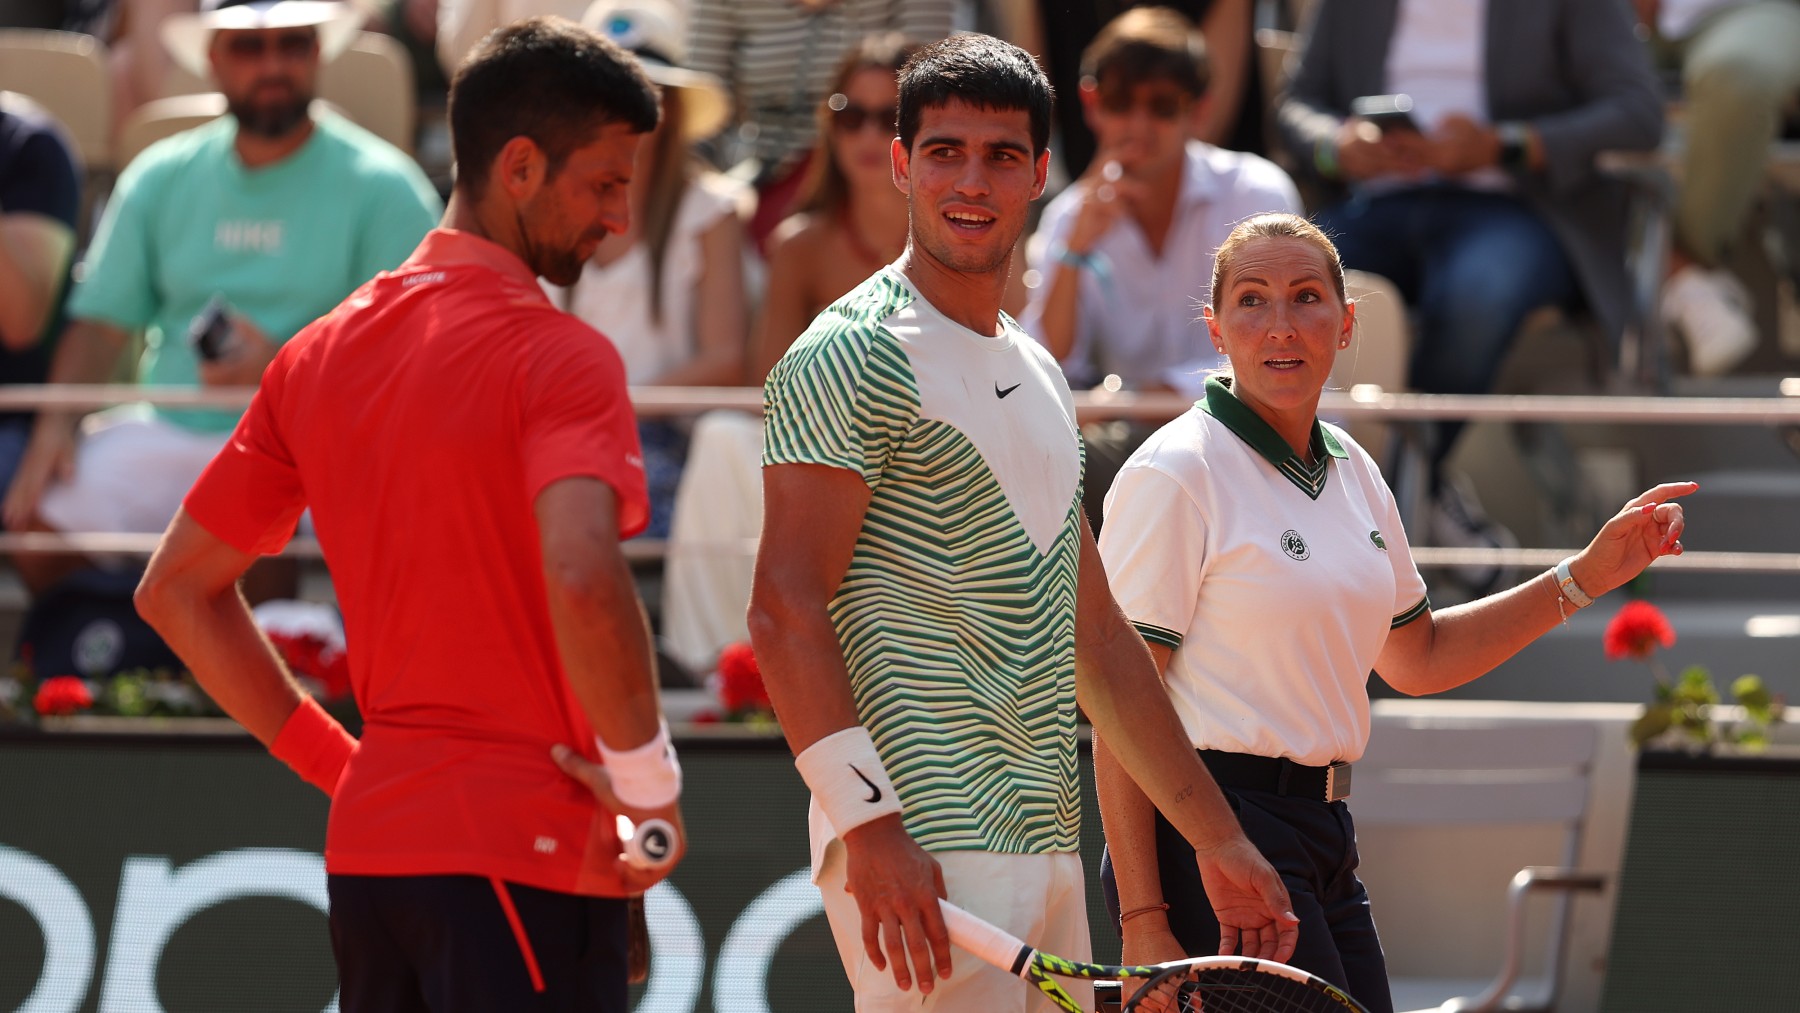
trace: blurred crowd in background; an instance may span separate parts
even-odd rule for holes
[[[1337,241],[1359,298],[1359,343],[1334,379],[1426,393],[1489,393],[1521,334],[1550,316],[1581,338],[1555,346],[1562,390],[1666,390],[1673,380],[1788,370],[1800,356],[1800,243],[1771,163],[1800,122],[1800,0],[1200,0],[1164,6],[1093,0],[389,0],[0,0],[0,382],[251,386],[280,344],[375,273],[398,265],[439,217],[450,179],[443,103],[460,58],[489,30],[519,17],[553,13],[586,23],[638,55],[663,90],[664,120],[639,153],[630,230],[603,242],[576,284],[551,296],[618,346],[633,386],[755,386],[818,312],[903,251],[908,211],[889,174],[898,68],[917,44],[960,30],[995,33],[1038,55],[1057,90],[1051,192],[1018,252],[1006,309],[1059,358],[1076,389],[1195,392],[1218,361],[1198,319],[1212,282],[1212,253],[1238,220],[1265,210],[1308,213]],[[159,533],[230,430],[234,414],[129,407],[0,415],[0,480],[8,531]],[[742,633],[752,542],[760,526],[759,421],[747,413],[713,412],[640,424],[661,553],[659,631],[669,660],[701,673]],[[1452,462],[1459,423],[1373,436],[1421,544],[1513,546]],[[88,601],[128,602],[135,571],[115,560],[34,552],[13,561],[35,603],[24,631],[44,675],[94,662],[66,631]],[[1150,428],[1116,421],[1086,427],[1091,520],[1115,470]],[[246,591],[256,600],[294,596],[295,568],[275,562]],[[1495,567],[1447,573],[1471,597],[1501,581]],[[1747,251],[1774,265],[1753,289],[1733,267]]]

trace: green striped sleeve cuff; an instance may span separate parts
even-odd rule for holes
[[[1391,622],[1390,629],[1397,629],[1419,618],[1430,611],[1429,597],[1425,596],[1412,606],[1394,617]]]
[[[1134,626],[1143,638],[1148,642],[1165,646],[1171,649],[1178,649],[1181,645],[1182,637],[1180,633],[1145,623],[1133,622]]]

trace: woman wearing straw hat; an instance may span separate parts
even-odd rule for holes
[[[583,23],[638,56],[647,76],[661,89],[663,119],[639,150],[630,190],[631,228],[602,242],[575,284],[559,296],[558,303],[605,334],[621,352],[630,384],[664,386],[728,386],[741,382],[748,319],[743,264],[743,223],[754,204],[751,188],[707,169],[692,154],[692,144],[718,132],[729,118],[729,99],[716,77],[680,67],[685,55],[678,14],[665,0],[597,0],[584,15]],[[639,425],[653,512],[646,536],[667,536],[676,485],[686,456],[686,428],[661,420],[646,420]]]

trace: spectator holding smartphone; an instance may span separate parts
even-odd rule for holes
[[[319,68],[350,45],[360,18],[347,4],[211,0],[203,12],[168,19],[162,35],[175,59],[197,73],[210,73],[228,103],[229,115],[151,146],[122,173],[87,255],[84,276],[70,296],[70,317],[49,370],[52,383],[94,383],[113,379],[133,332],[144,332],[145,352],[136,372],[145,384],[242,388],[255,385],[282,342],[378,271],[398,266],[439,215],[442,206],[420,169],[403,153],[346,120],[311,110]],[[89,416],[63,411],[41,413],[3,509],[10,530],[155,533],[164,529],[202,468],[224,443],[237,413],[124,407]],[[217,360],[201,360],[187,338],[195,318],[221,294],[228,303],[229,338]],[[27,585],[40,592],[80,565],[80,558],[36,555],[16,560]]]
[[[1294,158],[1346,197],[1314,217],[1340,249],[1345,267],[1384,275],[1399,287],[1417,318],[1409,384],[1423,393],[1485,394],[1526,315],[1543,306],[1585,307],[1616,346],[1631,310],[1625,259],[1627,192],[1598,173],[1594,158],[1600,151],[1654,149],[1663,131],[1661,96],[1625,0],[1362,0],[1322,0],[1278,121]],[[1427,454],[1431,542],[1439,545],[1498,546],[1508,539],[1446,475],[1443,466],[1462,424],[1439,423]],[[1351,113],[1358,97],[1409,94],[1418,131],[1382,128]],[[1466,574],[1472,592],[1486,592],[1500,573]]]

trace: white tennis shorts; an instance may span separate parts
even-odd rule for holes
[[[1079,854],[1020,855],[975,851],[933,852],[942,868],[948,896],[955,904],[1048,953],[1076,960],[1092,960],[1082,864]],[[959,947],[952,947],[953,974],[922,1001],[916,987],[903,993],[896,986],[892,969],[876,970],[862,944],[860,912],[853,896],[845,891],[845,849],[841,840],[832,839],[826,847],[817,878],[832,934],[854,992],[856,1013],[1061,1013],[1056,1006],[1021,978],[993,967]],[[1093,1009],[1092,984],[1067,978],[1057,980],[1084,1009]]]
[[[194,482],[231,435],[227,432],[197,432],[166,421],[141,405],[127,405],[90,415],[83,423],[72,480],[51,485],[40,500],[39,515],[50,527],[63,532],[117,532],[158,534],[165,530]]]

